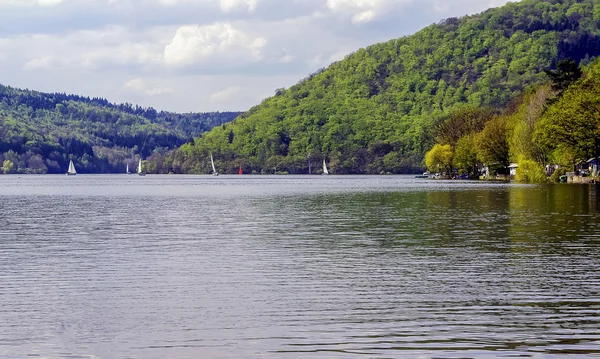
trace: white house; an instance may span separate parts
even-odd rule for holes
[[[510,165],[508,167],[510,176],[514,176],[516,175],[516,171],[518,167],[518,164],[516,163],[510,163]]]

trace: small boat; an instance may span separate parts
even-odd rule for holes
[[[212,152],[210,156],[211,160],[211,163],[213,172],[213,176],[217,176],[219,175],[217,171],[216,170],[212,154]]]
[[[73,176],[77,174],[72,160],[70,160],[69,166],[66,175],[71,176]]]
[[[326,165],[325,158],[323,161],[323,171],[322,175],[328,175],[329,173],[329,172]]]
[[[243,166],[240,166],[238,172],[239,175],[242,175],[243,174],[242,167]]]
[[[141,176],[145,176],[146,174],[142,169],[142,161],[140,158],[137,170],[138,175]]]

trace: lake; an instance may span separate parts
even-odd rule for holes
[[[200,176],[134,175],[22,176],[0,176],[0,358],[275,358],[551,358],[600,356],[600,187],[583,185],[554,185],[540,186],[421,180],[406,176]]]

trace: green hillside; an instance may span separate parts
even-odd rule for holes
[[[275,95],[228,124],[216,128],[168,155],[155,157],[154,170],[161,172],[205,173],[210,171],[208,157],[211,151],[221,171],[234,172],[241,164],[246,172],[270,172],[308,173],[308,155],[314,164],[326,159],[335,173],[406,173],[423,170],[423,153],[433,146],[436,126],[452,113],[464,107],[481,107],[502,108],[528,88],[548,80],[543,69],[553,67],[559,59],[571,58],[584,65],[600,54],[600,3],[595,0],[524,0],[472,16],[448,19],[428,27],[413,35],[370,46],[359,50],[340,61],[307,77],[289,89],[278,89]]]
[[[236,112],[189,113],[183,114],[164,112],[158,112],[152,108],[144,108],[127,104],[112,104],[101,98],[93,98],[57,93],[52,94],[18,89],[0,85],[0,166],[7,159],[13,164],[10,169],[2,167],[4,173],[65,173],[70,159],[74,161],[78,171],[84,173],[124,172],[126,163],[137,163],[137,158],[145,158],[154,153],[163,153],[178,147],[204,132],[234,119],[240,113]]]

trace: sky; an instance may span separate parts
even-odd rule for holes
[[[508,0],[0,0],[0,84],[47,92],[63,92],[92,97],[102,97],[116,103],[127,102],[157,109],[180,112],[245,111],[273,94],[277,88],[289,87],[308,75],[362,47],[415,33],[422,28],[446,18],[481,12],[488,8],[506,4]]]

